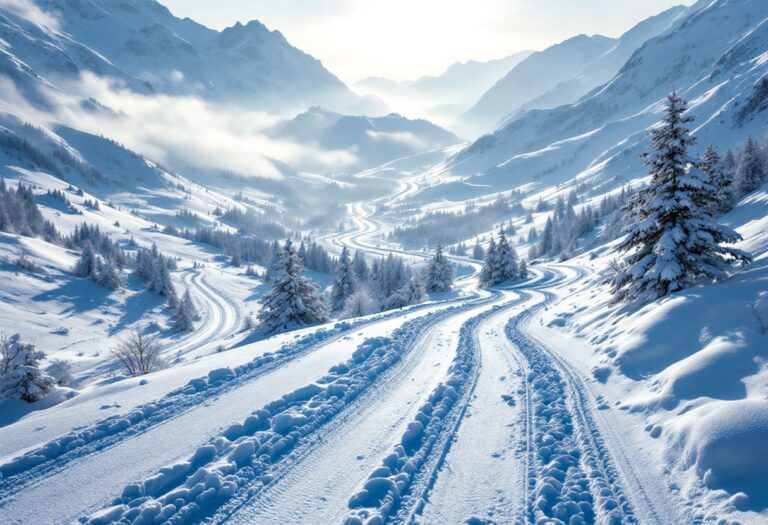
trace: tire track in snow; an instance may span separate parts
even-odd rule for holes
[[[473,396],[479,376],[480,359],[478,334],[484,325],[495,317],[508,315],[509,310],[517,307],[528,298],[522,292],[513,300],[504,302],[465,321],[461,327],[457,349],[448,377],[434,389],[401,436],[400,441],[369,475],[358,492],[353,495],[349,502],[350,512],[345,521],[345,525],[361,525],[365,523],[411,523],[422,508],[429,492],[435,483]]]
[[[525,431],[522,445],[525,458],[525,487],[526,501],[524,514],[517,517],[516,523],[557,524],[634,524],[638,521],[623,488],[622,482],[598,429],[591,417],[588,406],[572,376],[562,367],[562,363],[545,347],[536,343],[524,333],[523,324],[535,313],[553,300],[555,295],[545,292],[545,302],[521,316],[512,318],[506,326],[505,333],[526,360],[527,376],[522,396],[525,401],[523,420]]]
[[[472,312],[490,307],[503,299],[497,291],[493,299],[452,313],[422,332],[410,343],[413,348],[402,364],[376,381],[369,391],[357,400],[316,436],[311,445],[301,449],[284,464],[283,470],[266,489],[248,495],[246,499],[229,508],[222,509],[211,521],[218,523],[337,523],[346,513],[348,496],[357,482],[363,480],[380,455],[398,439],[404,425],[434,384],[442,377],[439,370],[447,370],[450,358],[446,351],[450,352],[450,333],[455,332],[456,316],[471,316]],[[437,367],[435,360],[444,362]]]
[[[275,401],[254,412],[240,424],[233,424],[198,450],[190,459],[162,469],[157,475],[148,477],[142,482],[129,484],[114,506],[92,516],[92,523],[106,523],[121,519],[131,523],[134,519],[167,520],[171,523],[196,521],[230,503],[236,506],[241,498],[249,499],[260,487],[273,481],[286,457],[300,452],[305,444],[311,447],[319,431],[367,391],[388,370],[410,354],[412,344],[426,328],[452,316],[453,312],[488,303],[493,299],[482,299],[471,305],[461,305],[431,313],[407,322],[389,338],[374,338],[363,343],[349,360],[332,368],[326,376]]]
[[[74,462],[82,462],[95,454],[99,454],[118,446],[125,441],[150,431],[157,426],[165,424],[214,399],[242,388],[246,385],[280,369],[297,359],[337,342],[353,331],[390,320],[396,317],[433,308],[437,309],[478,299],[466,298],[439,304],[433,303],[414,306],[408,309],[351,322],[336,323],[332,328],[322,329],[283,346],[279,350],[262,355],[250,362],[233,369],[214,370],[207,376],[191,380],[187,386],[173,391],[156,401],[138,406],[126,414],[116,415],[64,435],[10,461],[0,465],[0,509],[12,496],[25,488],[66,468]]]
[[[484,353],[480,340],[480,333],[490,325],[506,321],[509,311],[530,300],[530,294],[524,291],[550,285],[554,281],[566,278],[561,272],[535,270],[536,276],[508,287],[507,290],[518,290],[518,299],[498,306],[466,321],[461,328],[456,357],[448,380],[436,388],[417,416],[402,437],[402,442],[372,472],[362,488],[351,498],[349,506],[353,509],[346,518],[346,525],[360,525],[364,523],[414,523],[422,512],[430,494],[442,476],[446,459],[455,444],[466,414],[473,401],[481,373],[488,374],[481,360]],[[469,461],[474,464],[477,458],[477,449],[470,444]],[[414,430],[418,436],[418,447],[405,445],[414,440]],[[490,419],[491,425],[498,423],[499,414],[494,414]],[[520,367],[516,364],[506,368],[510,370]],[[488,472],[483,472],[480,477],[485,478]],[[479,431],[494,432],[487,428]],[[452,499],[462,499],[453,494]],[[467,512],[465,518],[473,513]]]

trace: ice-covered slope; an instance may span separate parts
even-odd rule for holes
[[[312,104],[322,104],[346,110],[380,109],[354,94],[316,59],[290,45],[281,33],[270,30],[256,20],[246,25],[238,24],[219,33],[187,19],[179,19],[155,0],[127,2],[116,0],[37,0],[37,5],[55,20],[54,28],[37,26],[15,14],[11,7],[0,5],[0,26],[5,48],[19,60],[30,65],[40,76],[74,80],[84,70],[126,81],[132,89],[175,94],[192,94],[220,101],[245,103],[274,111],[285,107],[305,107]]]
[[[463,117],[481,127],[491,125],[496,122],[503,116],[513,112],[533,99],[575,76],[583,69],[614,46],[616,40],[599,35],[590,36],[579,35],[543,50],[532,54],[516,66],[490,88]]]
[[[581,173],[586,177],[630,179],[644,175],[643,168],[635,159],[647,144],[647,128],[659,121],[663,97],[674,88],[691,101],[691,113],[696,119],[695,133],[701,148],[711,141],[723,149],[741,144],[748,134],[765,135],[766,88],[763,79],[768,70],[765,58],[768,51],[768,4],[759,0],[702,0],[692,6],[664,33],[646,42],[610,81],[576,103],[552,109],[524,111],[492,134],[481,138],[447,162],[443,169],[454,175],[476,175],[470,182],[491,185],[498,190],[532,182],[545,186],[568,180]],[[461,189],[444,187],[446,194]]]
[[[291,139],[304,143],[313,143],[324,149],[334,151],[348,151],[356,158],[356,162],[346,167],[346,171],[353,172],[380,165],[389,161],[419,153],[456,144],[462,141],[453,134],[428,121],[420,119],[412,120],[394,113],[381,117],[350,116],[337,113],[318,107],[313,107],[308,111],[275,126],[272,131],[278,136]]]
[[[575,102],[593,89],[607,82],[617,73],[630,57],[644,42],[668,29],[685,10],[684,6],[676,6],[657,15],[644,20],[619,37],[615,46],[588,65],[574,77],[557,85],[552,89],[523,105],[523,109],[545,109]]]

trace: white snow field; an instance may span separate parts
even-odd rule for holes
[[[0,333],[34,345],[47,356],[18,368],[31,377],[68,361],[72,380],[44,384],[43,398],[28,403],[0,366],[0,525],[93,524],[430,525],[768,525],[768,3],[764,0],[698,0],[644,20],[619,38],[578,35],[541,52],[522,52],[496,62],[456,64],[444,75],[406,84],[371,78],[364,85],[421,106],[415,114],[441,114],[462,130],[501,123],[467,145],[431,122],[390,113],[379,100],[357,95],[314,59],[256,21],[217,31],[174,15],[155,0],[0,0]],[[661,298],[617,303],[609,280],[618,272],[625,204],[654,182],[639,154],[647,151],[672,89],[689,101],[693,156],[712,142],[734,182],[708,201],[707,213],[742,236],[734,245],[752,259]],[[292,248],[274,249],[289,238],[304,259],[287,285],[309,284],[282,312],[321,313],[294,331],[265,336],[263,298],[286,274]],[[157,338],[164,359],[160,366],[135,378],[112,352],[134,330]],[[359,311],[337,306],[338,277],[360,261],[347,298],[362,295]],[[451,286],[422,289],[427,271],[455,275]],[[109,249],[122,253],[124,268],[110,273]],[[501,237],[527,265],[527,275],[502,248]],[[175,303],[188,291],[197,316]],[[98,226],[80,245],[71,236]],[[34,350],[2,338],[4,349]],[[0,365],[11,367],[19,357],[0,356]],[[436,254],[439,247],[452,264],[450,271]],[[336,263],[344,249],[352,262]]]

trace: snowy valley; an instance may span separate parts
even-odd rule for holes
[[[0,523],[6,524],[469,524],[768,525],[768,4],[763,0],[701,0],[663,10],[614,36],[585,35],[578,26],[568,38],[539,50],[508,49],[495,60],[469,60],[412,81],[374,77],[347,85],[320,61],[256,19],[218,30],[178,15],[154,0],[0,0]]]

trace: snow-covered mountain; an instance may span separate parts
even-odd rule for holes
[[[484,93],[472,108],[464,114],[464,118],[480,126],[493,124],[502,116],[511,113],[537,97],[571,78],[599,57],[615,46],[616,40],[600,35],[588,36],[583,34],[568,39],[539,52],[534,53],[522,61]]]
[[[381,117],[352,116],[339,114],[320,107],[314,107],[292,119],[277,124],[272,130],[275,136],[290,139],[304,143],[312,143],[323,149],[334,151],[348,151],[357,159],[343,169],[351,173],[386,163],[393,160],[426,151],[444,148],[462,142],[459,138],[452,133],[428,121],[420,119],[412,120],[394,113]]]
[[[712,141],[722,149],[740,144],[749,133],[762,137],[765,130],[765,90],[763,78],[767,71],[764,58],[768,49],[765,3],[758,0],[701,0],[679,15],[668,30],[644,43],[629,59],[616,76],[575,103],[551,109],[522,111],[511,117],[496,131],[479,139],[445,163],[445,170],[455,175],[471,176],[474,184],[488,184],[497,189],[535,182],[541,186],[563,182],[576,176],[630,179],[645,175],[635,159],[647,142],[646,129],[658,121],[664,96],[674,88],[691,101],[691,114],[697,119],[695,133],[701,147]],[[452,193],[467,190],[460,183],[452,183],[441,190]],[[479,185],[467,191],[482,191]]]
[[[610,80],[621,68],[629,58],[644,42],[668,29],[686,8],[682,6],[676,6],[640,22],[615,40],[609,40],[599,36],[589,37],[582,35],[572,38],[533,55],[521,63],[480,98],[476,105],[465,114],[465,118],[479,126],[488,126],[498,122],[508,115],[514,116],[519,109],[547,109],[574,102],[595,88]]]
[[[676,6],[642,21],[620,36],[613,47],[588,65],[574,77],[567,80],[557,85],[553,88],[523,105],[522,109],[545,109],[575,102],[593,89],[610,80],[622,67],[634,52],[648,40],[668,29],[685,10],[684,6]]]
[[[275,112],[287,108],[303,108],[313,104],[321,104],[347,111],[382,110],[381,105],[355,95],[316,59],[292,46],[280,32],[270,30],[256,20],[244,25],[239,23],[220,32],[207,28],[189,19],[179,19],[155,0],[120,1],[116,0],[38,0],[36,5],[55,19],[55,25],[44,27],[23,17],[10,5],[0,7],[0,32],[4,41],[5,59],[27,64],[41,76],[72,80],[85,71],[122,80],[134,90],[182,95],[196,95],[209,99],[257,107]]]
[[[380,77],[370,77],[353,85],[357,91],[375,96],[383,100],[391,107],[402,108],[410,114],[416,114],[429,119],[433,119],[446,126],[451,127],[461,134],[463,130],[455,118],[468,109],[489,89],[500,79],[530,55],[533,51],[521,51],[503,58],[487,61],[472,60],[454,63],[438,76],[423,76],[416,80],[403,81],[399,82]]]
[[[375,93],[384,98],[416,97],[425,101],[431,99],[433,108],[441,107],[446,111],[452,110],[458,112],[472,104],[495,83],[530,55],[533,51],[522,51],[499,59],[484,61],[472,60],[454,63],[439,75],[422,77],[416,80],[398,82],[379,77],[371,77],[358,82],[355,86],[363,91]]]

